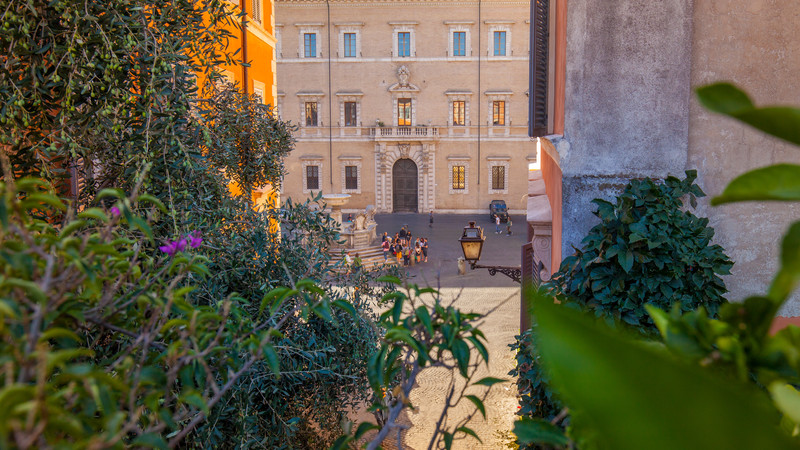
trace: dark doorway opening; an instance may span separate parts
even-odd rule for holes
[[[416,163],[409,159],[398,159],[393,166],[393,212],[417,212],[418,204],[418,176]]]

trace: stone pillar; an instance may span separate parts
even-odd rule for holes
[[[540,281],[547,281],[551,278],[553,266],[552,242],[553,226],[552,209],[546,193],[545,184],[541,170],[530,170],[529,177],[527,212],[527,233],[528,243],[522,247],[522,286],[520,316],[521,331],[526,330],[530,325],[530,313],[525,295],[526,289],[532,285],[536,278]],[[537,160],[541,161],[541,153]]]

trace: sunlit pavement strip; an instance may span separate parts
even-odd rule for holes
[[[487,347],[490,357],[489,368],[482,364],[472,381],[488,376],[510,379],[507,374],[514,366],[514,356],[508,345],[513,343],[515,335],[519,333],[519,289],[507,287],[485,288],[441,288],[443,303],[457,297],[454,305],[463,311],[485,313],[495,306],[501,305],[484,319],[480,328],[488,339]],[[413,449],[426,449],[442,410],[449,387],[450,375],[444,369],[425,369],[418,378],[418,386],[412,391],[411,400],[417,410],[407,413],[412,425],[405,436],[405,445]],[[485,402],[487,416],[486,420],[478,413],[467,426],[475,431],[482,440],[483,444],[471,437],[454,442],[453,449],[503,449],[507,433],[512,429],[517,407],[516,386],[510,381],[493,386]],[[476,407],[468,400],[464,399],[448,412],[448,424],[454,425],[474,411]],[[466,392],[480,396],[484,387],[476,387]],[[464,384],[456,384],[457,393]]]

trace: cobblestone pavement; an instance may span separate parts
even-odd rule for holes
[[[520,248],[525,242],[524,216],[511,216],[514,224],[511,237],[505,234],[495,234],[494,224],[489,222],[488,213],[479,215],[435,215],[433,228],[428,227],[428,216],[423,214],[376,214],[379,236],[384,230],[392,236],[406,223],[415,237],[420,236],[429,238],[429,262],[407,268],[408,273],[416,284],[439,287],[444,303],[451,301],[463,311],[485,313],[491,311],[480,327],[488,339],[489,365],[481,367],[475,380],[488,376],[509,379],[508,372],[514,367],[514,356],[508,346],[519,332],[520,293],[518,284],[500,273],[491,277],[485,269],[468,270],[464,276],[457,273],[457,258],[462,255],[458,239],[468,220],[474,220],[483,227],[486,239],[480,264],[515,266],[520,264]],[[418,386],[412,391],[411,400],[417,409],[407,414],[402,421],[412,426],[404,435],[404,446],[413,449],[425,449],[441,412],[449,386],[450,375],[443,370],[429,369],[422,372],[418,380]],[[510,381],[493,387],[485,402],[487,417],[485,421],[478,413],[469,426],[483,439],[483,444],[472,438],[455,441],[455,449],[502,449],[513,426],[514,414],[517,409],[516,388]],[[467,399],[449,411],[448,423],[454,424],[474,410],[474,406]],[[396,447],[387,441],[387,447]]]

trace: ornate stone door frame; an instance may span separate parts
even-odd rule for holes
[[[392,168],[398,159],[406,158],[410,159],[417,165],[418,173],[418,213],[427,213],[435,208],[435,144],[431,143],[411,142],[381,142],[375,144],[375,148],[376,188],[376,205],[378,212],[393,213],[393,202],[392,191],[393,187]]]

